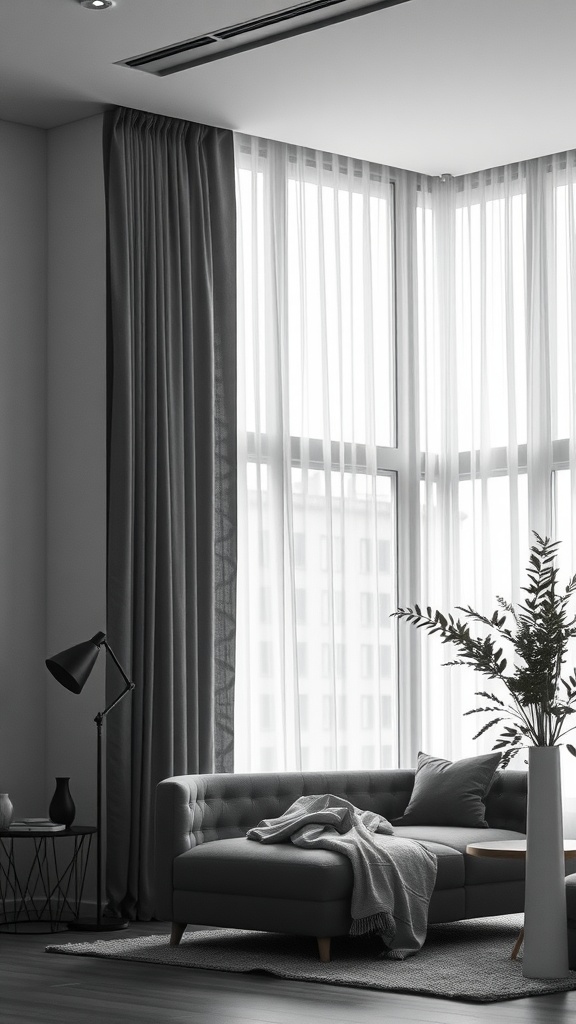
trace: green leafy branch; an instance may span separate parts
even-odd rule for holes
[[[501,723],[506,722],[492,748],[502,751],[501,765],[505,768],[523,746],[554,746],[576,726],[565,727],[576,709],[576,668],[564,679],[562,672],[570,640],[576,636],[576,617],[569,614],[569,603],[576,590],[576,573],[561,592],[558,587],[558,570],[555,564],[559,544],[534,532],[535,541],[530,551],[524,602],[517,608],[500,597],[496,598],[498,607],[489,618],[468,606],[456,606],[463,617],[454,618],[428,606],[424,609],[417,604],[412,607],[399,608],[391,614],[432,635],[438,635],[443,644],[452,644],[458,656],[444,665],[470,667],[492,680],[499,680],[505,687],[510,698],[507,703],[489,691],[477,691],[476,695],[488,699],[489,705],[472,709],[464,714],[495,713],[497,717],[491,719],[475,734],[474,739]],[[488,628],[489,633],[479,636],[471,634],[469,622]],[[512,646],[515,664],[509,670],[504,645]],[[567,742],[567,748],[576,758],[576,748]]]

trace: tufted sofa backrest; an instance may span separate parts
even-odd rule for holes
[[[220,839],[243,836],[248,829],[264,819],[278,817],[301,795],[331,793],[343,797],[362,809],[373,810],[390,819],[400,816],[407,806],[414,784],[414,770],[404,769],[374,771],[348,771],[292,773],[217,774],[176,777],[161,783],[160,788],[170,783],[179,785],[181,811],[185,800],[189,811],[180,818],[182,831],[186,831],[189,847]],[[486,799],[486,817],[490,827],[525,832],[526,816],[527,772],[508,771],[498,773]]]
[[[345,798],[360,808],[375,811],[390,819],[401,813],[408,802],[413,786],[414,772],[407,770],[337,772],[310,773],[208,775],[195,777],[195,794],[191,830],[195,843],[199,843],[245,835],[247,830],[265,818],[280,816],[295,800],[304,795],[331,793]]]
[[[528,775],[527,771],[516,771],[508,770],[504,772],[497,772],[491,787],[485,799],[486,817],[489,827],[496,829],[505,829],[526,833],[527,797],[527,785]]]

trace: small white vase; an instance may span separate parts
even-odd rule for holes
[[[555,747],[529,747],[527,834],[523,975],[529,978],[556,978],[568,976],[567,926],[561,788],[560,749]]]
[[[6,829],[9,827],[12,820],[13,810],[13,806],[7,793],[0,793],[0,829]]]

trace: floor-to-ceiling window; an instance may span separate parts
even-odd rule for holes
[[[466,604],[491,615],[498,596],[520,603],[533,530],[560,540],[561,583],[574,568],[574,369],[576,279],[574,197],[574,154],[563,154],[454,179],[435,180],[419,212],[420,442],[424,460],[422,491],[423,528],[420,567],[420,600],[446,610]],[[470,671],[441,667],[447,651],[432,641],[423,646],[423,745],[454,757],[489,748],[496,737],[489,733],[475,745],[471,739],[482,723],[482,718],[463,719],[462,712],[475,705],[474,690],[484,688]],[[574,773],[573,764],[567,763],[566,783],[569,790]],[[512,766],[524,767],[521,757]]]
[[[518,602],[533,529],[561,540],[562,573],[576,569],[576,404],[573,397],[576,338],[575,154],[564,154],[457,178],[429,178],[330,155],[238,136],[237,140],[240,258],[240,526],[236,769],[376,767],[413,762],[419,747],[453,758],[490,747],[490,736],[473,741],[478,719],[462,716],[475,702],[473,673],[442,666],[447,650],[388,618],[395,605],[419,602],[449,610],[461,604],[492,612],[497,594]]]

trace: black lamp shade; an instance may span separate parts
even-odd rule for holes
[[[46,666],[59,683],[75,694],[80,694],[91,672],[99,653],[99,647],[93,639],[79,644],[67,649],[46,661]]]

